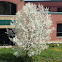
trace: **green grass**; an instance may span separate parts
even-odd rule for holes
[[[51,46],[46,50],[42,51],[43,52],[39,55],[30,57],[29,56],[27,62],[62,62],[62,44],[58,45],[60,46],[51,47],[54,46],[54,44],[50,44],[53,45]],[[24,62],[24,57],[17,57],[12,54],[15,52],[15,51],[10,48],[5,49],[7,48],[3,48],[1,49],[0,50],[0,62]]]

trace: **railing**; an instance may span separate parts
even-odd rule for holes
[[[16,15],[0,15],[0,17],[16,17]],[[62,14],[62,12],[48,12],[48,14]]]
[[[58,33],[62,33],[62,32],[56,32]]]
[[[23,0],[19,0],[21,1]]]
[[[12,20],[0,20],[0,25],[10,25],[10,21]]]
[[[62,14],[62,12],[48,12],[48,14]]]

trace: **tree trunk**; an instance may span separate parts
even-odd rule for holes
[[[27,62],[28,55],[27,52],[29,51],[26,51],[25,60],[24,62]]]

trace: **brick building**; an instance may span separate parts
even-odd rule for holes
[[[51,41],[57,41],[62,40],[62,1],[60,0],[0,0],[0,44],[12,44],[12,43],[8,38],[6,34],[5,35],[6,28],[11,28],[10,25],[11,18],[14,16],[15,17],[16,12],[20,10],[23,6],[25,4],[29,2],[33,3],[37,5],[40,3],[41,4],[45,7],[49,7],[49,12],[50,10],[49,14],[51,14],[51,17],[53,22],[53,26],[54,26],[56,30],[51,34]]]

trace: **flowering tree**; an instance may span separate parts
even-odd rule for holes
[[[9,29],[7,29],[7,33],[10,37],[11,34],[13,37],[13,31],[15,33],[15,37],[11,38],[10,38],[15,44],[16,45],[19,47],[17,48],[16,49],[15,55],[18,56],[23,55],[23,53],[26,57],[29,56],[40,54],[42,50],[46,49],[49,47],[45,44],[48,43],[46,41],[50,40],[50,33],[51,33],[53,29],[51,28],[54,28],[50,26],[52,26],[52,21],[50,15],[49,13],[48,15],[48,11],[47,7],[46,9],[41,5],[39,3],[38,8],[35,4],[29,3],[28,3],[24,6],[23,6],[22,10],[18,11],[16,14],[15,22],[14,20],[12,20],[11,25],[12,26],[14,26],[16,28],[11,30]]]

